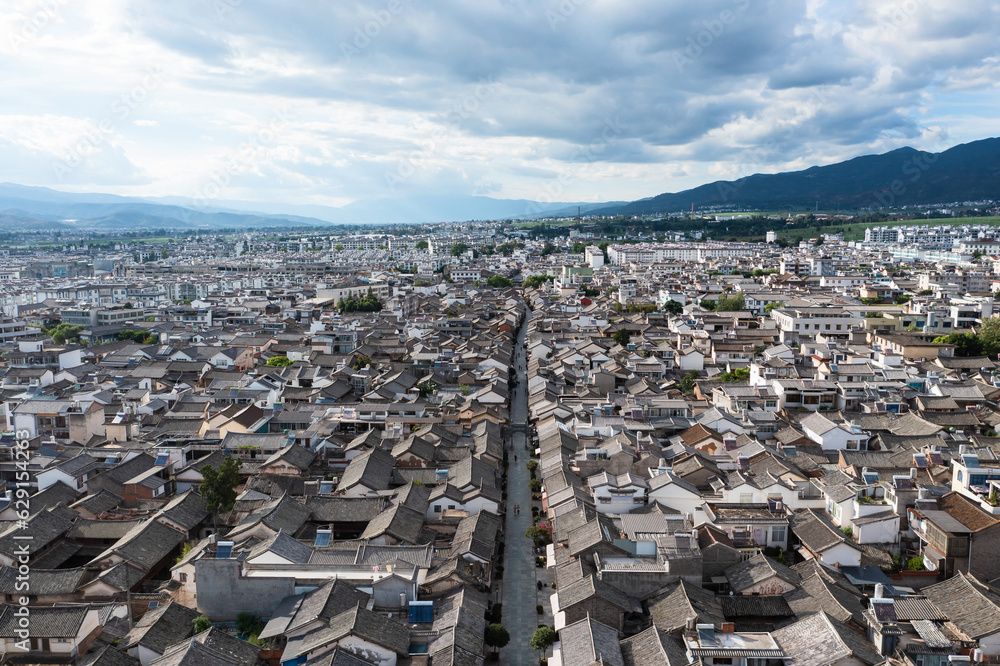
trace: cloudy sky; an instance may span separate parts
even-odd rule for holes
[[[121,194],[339,205],[358,200],[414,194],[473,195],[555,201],[630,200],[726,178],[805,167],[908,145],[935,151],[998,134],[1000,110],[1000,5],[993,0],[666,0],[213,0],[0,0],[0,181]]]

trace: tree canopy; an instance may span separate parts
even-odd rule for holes
[[[616,344],[623,347],[627,346],[631,337],[631,333],[626,329],[622,328],[615,332],[613,336],[613,339]]]
[[[507,277],[499,275],[493,275],[485,281],[490,287],[497,288],[507,288],[513,286],[513,282]]]
[[[375,296],[370,287],[367,294],[364,298],[342,298],[338,303],[338,308],[341,313],[354,312],[378,312],[382,310],[384,306],[383,302]]]
[[[669,314],[681,314],[683,311],[683,305],[677,301],[669,299],[664,303],[663,311]]]
[[[502,648],[508,644],[510,639],[509,632],[501,624],[495,623],[491,623],[486,627],[484,640],[486,644],[493,648],[493,653],[498,648]]]
[[[535,630],[530,639],[530,645],[533,649],[544,652],[555,642],[557,636],[555,631],[550,626],[542,625]]]
[[[454,243],[451,249],[450,254],[457,257],[462,255],[468,250],[468,246],[464,243],[459,241]]]
[[[286,356],[275,356],[268,359],[266,365],[269,367],[286,367],[291,366],[293,362]]]
[[[80,325],[71,325],[67,323],[61,323],[51,328],[42,328],[43,334],[51,337],[54,344],[59,345],[70,343],[79,343],[79,338],[78,333],[84,330],[85,327]]]
[[[546,282],[553,280],[553,276],[546,274],[534,275],[525,279],[523,283],[524,287],[529,288],[537,288]]]
[[[227,457],[217,468],[211,465],[207,465],[201,469],[203,480],[199,488],[199,492],[206,503],[206,509],[216,515],[232,510],[237,496],[236,488],[239,482],[239,477],[238,473],[241,463],[237,458]]]

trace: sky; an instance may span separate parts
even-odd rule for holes
[[[1000,134],[1000,4],[992,0],[574,0],[169,0],[0,0],[0,181],[75,191],[181,197],[203,205],[217,199],[339,206],[360,200],[430,194],[576,202],[631,200],[755,173],[793,170],[907,146],[933,151]]]

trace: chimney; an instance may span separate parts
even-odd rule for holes
[[[726,622],[727,623],[722,623],[721,628],[721,633],[735,633],[735,628],[734,623],[730,623]]]

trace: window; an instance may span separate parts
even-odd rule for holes
[[[182,584],[187,582],[187,574],[182,572],[179,575],[179,580]]]
[[[786,538],[786,528],[783,526],[773,526],[771,532],[771,542],[784,542]]]
[[[434,512],[437,513],[441,513],[442,511],[442,505],[434,505]]]
[[[753,502],[753,497],[752,493],[740,493],[740,504],[749,504]]]
[[[456,505],[454,504],[449,504],[448,507],[449,510],[452,510],[456,509]]]

